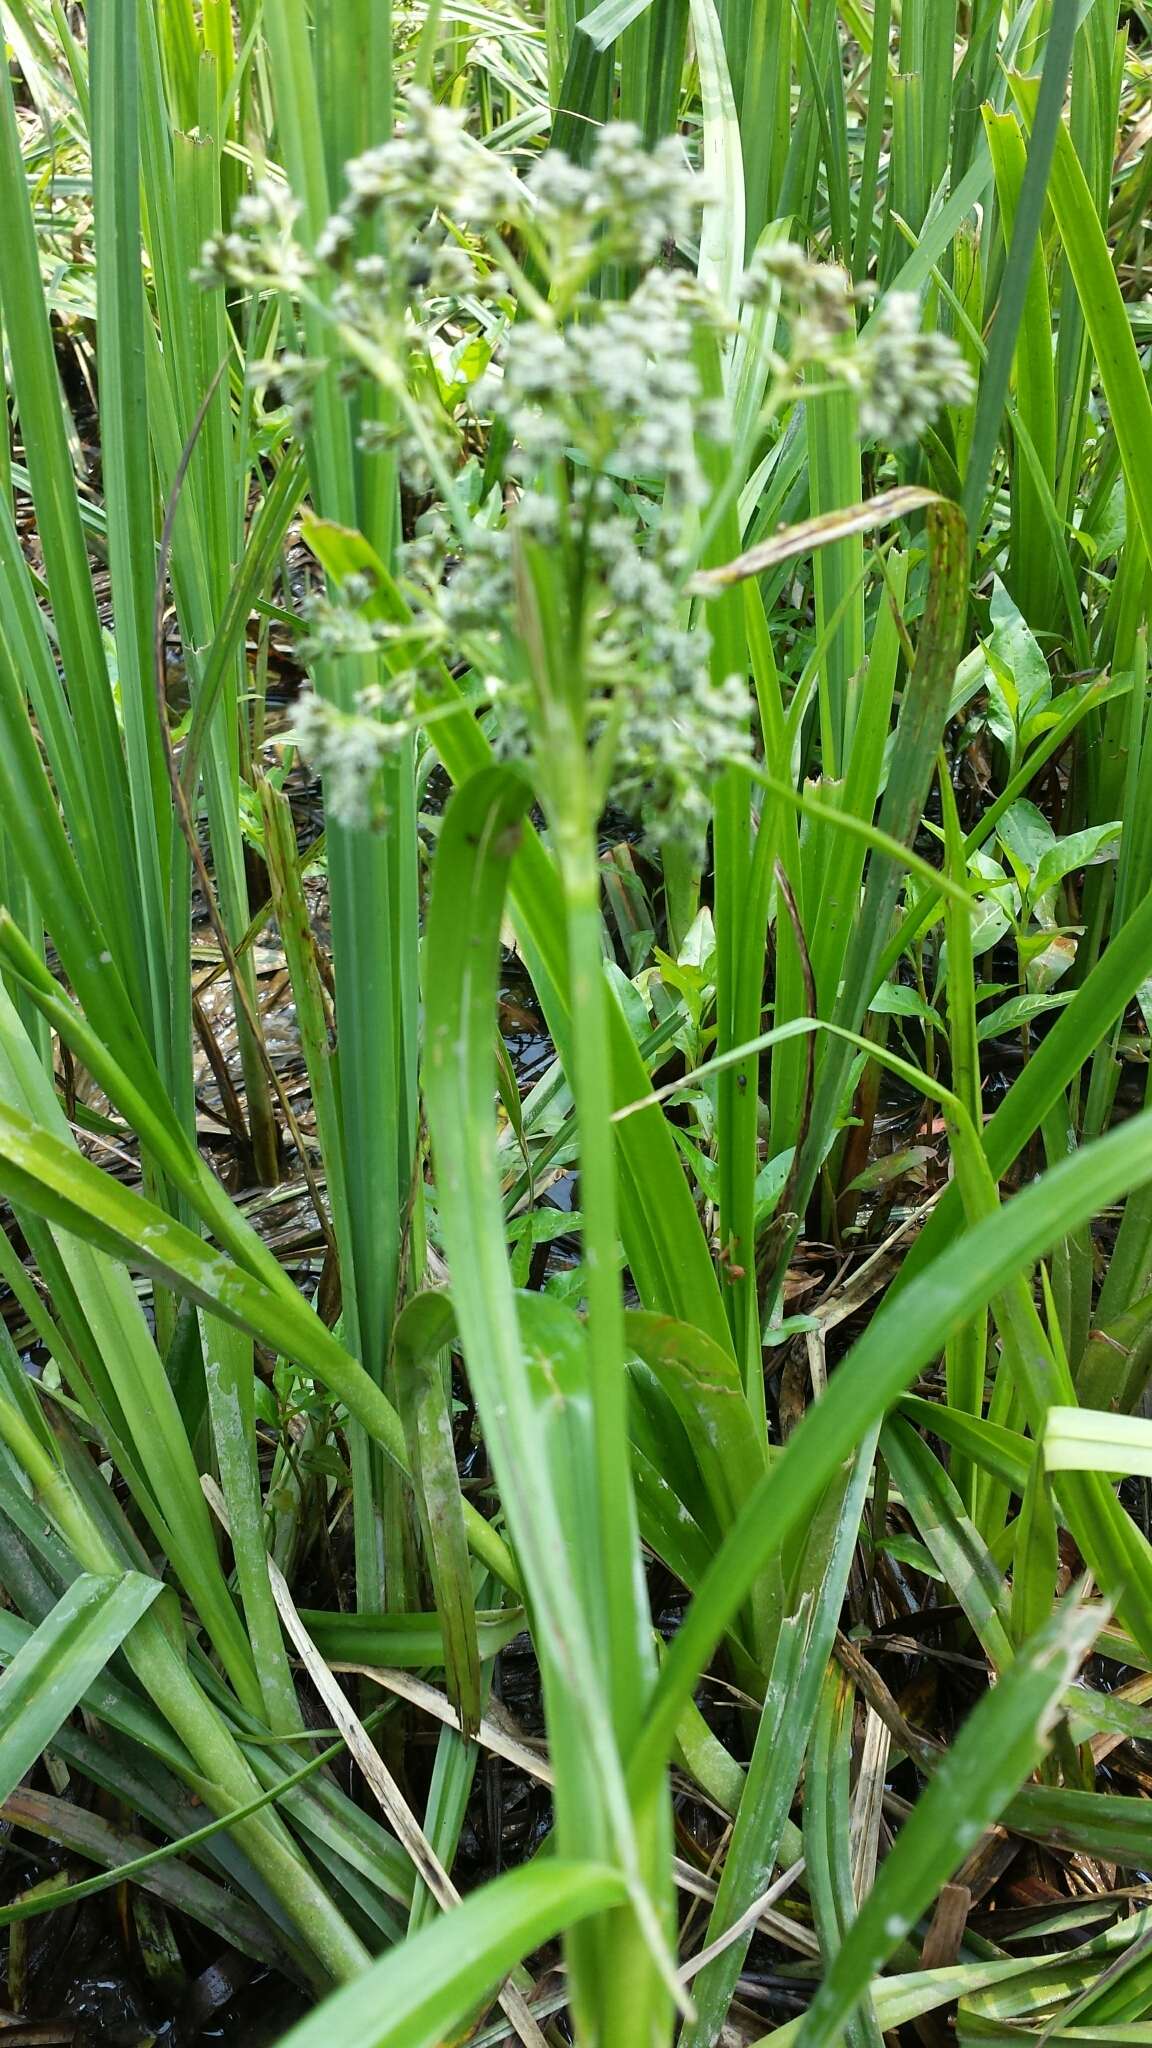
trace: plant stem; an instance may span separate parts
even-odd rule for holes
[[[577,1106],[590,1369],[599,1493],[598,1536],[613,1719],[622,1747],[630,1745],[643,1710],[644,1676],[651,1673],[648,1624],[638,1566],[639,1553],[629,1445],[615,1143],[599,887],[600,877],[587,769],[581,755],[571,761],[565,811],[557,830],[564,892],[575,1030],[572,1084]]]

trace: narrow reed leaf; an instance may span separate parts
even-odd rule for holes
[[[521,1957],[587,1915],[621,1903],[626,1895],[620,1877],[605,1866],[554,1859],[533,1864],[497,1879],[394,1952],[382,1958],[360,1980],[285,2037],[281,2048],[322,2048],[335,2027],[347,2048],[434,2048],[488,1996]]]
[[[418,1510],[444,1634],[449,1694],[459,1714],[463,1735],[471,1736],[481,1712],[481,1662],[459,1477],[457,1470],[445,1368],[440,1358],[455,1336],[455,1317],[447,1296],[417,1295],[399,1318],[395,1336],[398,1397]]]
[[[1135,1475],[1152,1476],[1152,1424],[1142,1417],[1104,1413],[1089,1409],[1052,1406],[1047,1411],[1043,1447],[1044,1464],[1048,1471],[1096,1471],[1125,1476]]]
[[[847,1934],[796,2037],[802,2048],[831,2048],[873,1976],[957,1866],[983,1829],[999,1816],[1017,1788],[1044,1755],[1063,1694],[1095,1640],[1101,1617],[1093,1608],[1064,1603],[1026,1644],[1012,1667],[971,1714],[910,1815]]]
[[[1152,432],[1152,405],[1126,309],[1088,185],[1067,127],[1057,124],[1052,161],[1050,195],[1069,267],[1074,279],[1113,422],[1114,430],[1136,517],[1147,550],[1152,551],[1152,481],[1142,456]],[[1028,80],[1016,80],[1012,87],[1027,117],[1040,118]]]
[[[764,1560],[781,1547],[810,1511],[857,1438],[863,1419],[876,1420],[936,1354],[957,1322],[1000,1293],[1008,1280],[1067,1232],[1080,1217],[1095,1214],[1113,1192],[1152,1172],[1148,1143],[1152,1113],[1146,1113],[1049,1172],[1013,1202],[967,1232],[962,1242],[943,1253],[877,1315],[756,1489],[716,1557],[663,1663],[649,1721],[632,1763],[633,1776],[642,1784],[659,1769],[681,1705]]]
[[[129,1571],[118,1579],[82,1575],[73,1582],[47,1617],[29,1637],[0,1676],[0,1803],[7,1800],[100,1672],[162,1589],[158,1580]]]
[[[1021,322],[1030,293],[1034,288],[1033,256],[1041,228],[1050,176],[1055,178],[1054,155],[1060,148],[1063,103],[1078,21],[1078,0],[1056,0],[1045,50],[1042,76],[1035,97],[1027,163],[1015,209],[1008,259],[980,389],[964,487],[963,506],[971,537],[975,529],[993,458]]]
[[[853,507],[826,512],[780,532],[721,567],[696,572],[691,588],[703,594],[723,585],[757,575],[818,548],[830,546],[852,535],[865,533],[938,502],[938,494],[918,486],[902,486],[877,495]]]
[[[35,1211],[107,1252],[159,1277],[190,1299],[294,1358],[306,1371],[314,1371],[405,1473],[408,1464],[400,1418],[379,1388],[299,1297],[296,1304],[273,1292],[131,1190],[124,1187],[9,1108],[0,1105],[0,1181]],[[474,1509],[467,1514],[470,1539],[501,1577],[516,1578],[503,1543]]]

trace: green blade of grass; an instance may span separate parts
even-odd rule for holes
[[[7,1105],[0,1107],[0,1179],[33,1211],[117,1258],[150,1272],[192,1300],[289,1355],[323,1381],[406,1474],[407,1462],[401,1421],[387,1399],[299,1296],[296,1304],[271,1291],[133,1191],[123,1187]],[[516,1582],[504,1545],[474,1509],[468,1516],[470,1539],[502,1579]]]
[[[1152,405],[1129,320],[1104,235],[1071,135],[1062,122],[1055,123],[1049,195],[1085,319],[1108,404],[1137,521],[1147,551],[1152,555],[1152,480],[1146,451],[1152,443]],[[1029,80],[1013,80],[1013,89],[1026,118],[1032,119],[1033,133],[1043,117]]]
[[[997,1817],[1042,1756],[1064,1692],[1094,1641],[1100,1618],[1094,1610],[1064,1603],[1030,1642],[1025,1652],[970,1716],[912,1812],[851,1927],[796,2036],[801,2048],[832,2048],[855,2005],[866,1994],[870,1980],[960,1862],[983,1828]]]
[[[395,1336],[397,1392],[427,1555],[445,1635],[448,1691],[459,1714],[462,1732],[467,1738],[479,1723],[481,1707],[481,1673],[463,1508],[444,1373],[439,1356],[455,1335],[455,1317],[447,1296],[427,1294],[414,1297],[398,1320]]]
[[[964,486],[963,507],[973,541],[1009,386],[1018,333],[1033,281],[1033,255],[1040,232],[1050,177],[1056,179],[1055,159],[1063,129],[1061,116],[1078,18],[1077,0],[1056,0],[1035,106],[1026,167],[1016,203],[1009,255],[979,394]]]
[[[91,55],[93,164],[98,353],[102,400],[102,449],[119,677],[149,997],[150,1039],[171,1088],[177,1087],[172,1057],[165,908],[171,847],[167,777],[152,688],[152,611],[155,580],[155,512],[150,461],[145,374],[144,301],[139,208],[137,24],[136,0],[109,0],[94,19]]]
[[[20,411],[40,535],[48,565],[55,631],[72,691],[71,702],[91,793],[91,812],[105,838],[105,860],[91,872],[119,956],[127,962],[135,1005],[141,1015],[149,1014],[141,970],[147,955],[141,910],[136,898],[137,873],[128,788],[65,429],[48,312],[42,293],[35,229],[25,183],[11,79],[6,68],[0,86],[0,188],[9,225],[8,254],[3,284],[3,313],[13,376],[13,391]]]
[[[507,1873],[386,1957],[319,2014],[302,2022],[286,2036],[281,2048],[324,2048],[336,2027],[346,2048],[434,2048],[493,1991],[520,1958],[586,1916],[619,1904],[625,1895],[621,1880],[611,1869],[589,1863],[552,1860]]]
[[[81,1575],[70,1587],[8,1665],[0,1681],[0,1802],[5,1801],[53,1738],[61,1724],[162,1589],[159,1581],[130,1571],[117,1580]]]
[[[1146,1178],[1152,1169],[1148,1149],[1152,1115],[1134,1120],[1049,1172],[1002,1211],[988,1217],[935,1260],[877,1315],[758,1487],[716,1557],[663,1664],[649,1721],[631,1768],[641,1783],[660,1768],[680,1707],[761,1565],[801,1522],[868,1420],[877,1419],[939,1350],[950,1331],[977,1306],[991,1301],[1017,1272],[1083,1218],[1095,1214],[1116,1192]]]

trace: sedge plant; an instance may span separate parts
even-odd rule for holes
[[[1138,1078],[1148,1034],[1147,603],[1152,417],[1128,272],[1146,201],[1141,12],[1108,5],[606,0],[594,8],[379,4],[8,0],[0,168],[11,247],[0,290],[12,442],[1,475],[0,1179],[13,1226],[0,1255],[16,1341],[0,1341],[0,1789],[13,1827],[49,1835],[98,1874],[0,1906],[8,1922],[132,1878],[309,1994],[345,1985],[290,2037],[418,2048],[480,2029],[497,1994],[518,2037],[651,2047],[717,2042],[740,2008],[752,1940],[773,1939],[793,1993],[761,2038],[869,2044],[954,2009],[958,2037],[1143,2039],[1152,2011],[1142,1913],[1061,1919],[1059,1968],[962,1927],[944,1952],[929,1922],[946,1885],[984,1884],[988,1831],[1141,1869],[1144,1803],[1092,1774],[1145,1732],[1152,1556],[1113,1476],[1147,1456],[1137,1411],[1152,1367],[1152,1152]],[[499,1744],[553,1799],[548,1845],[459,1904],[452,1878],[481,1749]],[[894,1697],[879,1628],[947,1606],[969,1689],[959,1730],[918,1727]],[[489,1713],[495,1659],[525,1629],[542,1688],[547,1758]],[[522,1089],[499,1039],[502,967],[512,946],[544,1028],[544,1070]],[[291,993],[303,1090],[287,1087],[262,997],[258,942],[273,936]],[[281,1182],[304,1193],[316,1260],[292,1272],[260,1228]],[[300,758],[323,779],[324,839],[301,848],[290,798]],[[306,676],[275,739],[267,678],[285,646]],[[564,1938],[560,2000],[536,2000],[524,1959]],[[127,1843],[85,1806],[94,1785],[149,1827]],[[462,1403],[488,1462],[481,1496],[460,1471]],[[426,1785],[405,1737],[430,1712],[440,1725]],[[219,1031],[192,962],[206,947],[233,1037]],[[90,386],[104,461],[98,481],[81,473]],[[1130,1675],[1121,1693],[1082,1681],[1090,1650]],[[340,1742],[309,1732],[306,1685],[335,1713]]]

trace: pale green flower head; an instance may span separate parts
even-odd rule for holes
[[[311,251],[300,245],[295,210],[282,186],[258,186],[205,257],[209,272],[308,300],[332,337],[324,364],[287,356],[274,368],[281,390],[307,426],[313,383],[329,362],[375,372],[391,399],[361,436],[366,452],[390,451],[408,499],[423,505],[417,532],[395,563],[415,621],[399,659],[389,633],[357,590],[331,591],[308,606],[301,649],[306,659],[353,660],[397,672],[342,712],[314,700],[302,710],[300,741],[326,776],[333,815],[370,824],[383,754],[420,721],[434,721],[446,671],[463,681],[499,752],[533,763],[543,789],[568,745],[586,749],[595,788],[642,809],[652,831],[702,847],[714,776],[751,752],[751,697],[745,677],[716,677],[708,623],[687,588],[729,424],[722,369],[735,329],[688,267],[707,189],[675,137],[650,150],[630,123],[605,125],[580,164],[550,149],[520,176],[509,158],[475,141],[462,114],[415,91],[403,103],[392,138],[347,165],[345,195]],[[832,382],[856,393],[862,434],[881,439],[910,439],[971,390],[968,370],[951,340],[922,330],[917,300],[892,294],[858,333],[872,290],[786,241],[758,249],[740,285],[745,305],[771,300],[788,332],[787,354],[768,353],[764,432],[786,405]],[[549,631],[563,637],[563,660],[540,661],[539,623],[524,610],[533,578],[550,583]],[[479,362],[454,386],[446,372],[471,337]],[[488,448],[482,492],[474,454]]]

